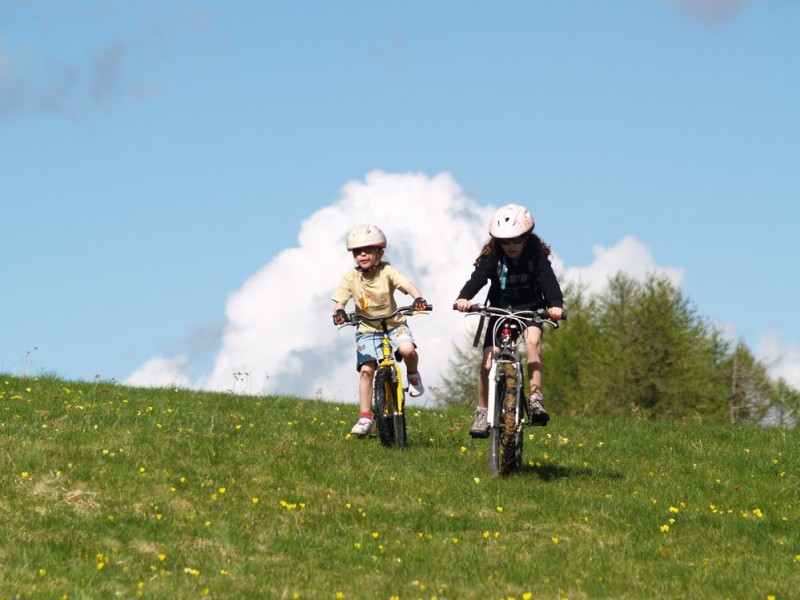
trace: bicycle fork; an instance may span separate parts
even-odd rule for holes
[[[403,383],[399,364],[392,360],[392,353],[391,344],[387,336],[382,339],[382,360],[380,361],[379,368],[391,368],[393,375],[390,381],[391,385],[395,386],[395,394],[391,395],[387,395],[387,416],[399,415],[403,413],[404,403],[404,394]],[[396,404],[390,401],[391,398],[396,399]]]
[[[515,390],[517,401],[515,405],[515,416],[514,421],[516,430],[525,422],[524,403],[519,400],[523,391],[522,371],[519,364],[515,361],[501,360],[493,360],[490,368],[488,380],[488,401],[487,420],[489,428],[498,427],[504,424],[503,413],[505,409],[503,399],[497,397],[498,383],[501,379],[505,384],[507,380],[505,376],[509,369],[513,369]],[[508,390],[502,389],[504,397]]]

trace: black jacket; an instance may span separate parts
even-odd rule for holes
[[[488,301],[490,305],[501,308],[534,309],[545,307],[563,307],[563,297],[561,288],[554,272],[547,252],[541,249],[535,236],[531,236],[525,246],[519,261],[515,266],[503,253],[499,256],[493,252],[481,258],[470,278],[459,293],[459,298],[471,299],[483,288],[488,280],[490,283]]]

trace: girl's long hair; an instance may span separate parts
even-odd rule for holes
[[[502,250],[502,246],[496,238],[490,238],[484,245],[472,266],[477,266],[484,257],[494,254],[499,257],[505,254]],[[526,239],[526,246],[537,248],[548,256],[552,253],[551,248],[537,235],[531,232],[527,241]]]

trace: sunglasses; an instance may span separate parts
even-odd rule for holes
[[[352,253],[354,257],[358,256],[362,253],[370,254],[377,251],[377,247],[365,247],[361,248],[357,248],[352,250]]]
[[[502,246],[513,245],[523,244],[527,236],[523,235],[516,238],[510,239],[498,239],[499,242]]]

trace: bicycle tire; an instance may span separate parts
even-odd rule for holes
[[[514,363],[504,363],[502,372],[503,384],[503,392],[502,414],[503,422],[500,469],[501,474],[509,473],[521,464],[521,449],[522,431],[517,429],[517,411],[520,389],[517,373],[518,365]]]
[[[489,471],[491,476],[496,476],[502,474],[502,438],[503,422],[502,418],[503,410],[503,399],[505,395],[505,385],[506,379],[502,371],[497,379],[495,387],[493,425],[489,430]]]
[[[396,403],[396,388],[391,371],[384,369],[380,369],[376,374],[373,384],[373,413],[379,436],[382,444],[387,447],[393,446],[395,442],[395,435],[393,414]]]
[[[396,415],[394,420],[396,428],[396,439],[397,447],[401,449],[405,448],[407,444],[407,438],[406,425],[405,414],[401,412]]]

